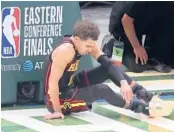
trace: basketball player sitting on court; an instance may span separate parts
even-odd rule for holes
[[[93,23],[87,20],[79,20],[74,24],[72,36],[68,36],[64,37],[60,43],[52,52],[49,57],[46,77],[45,80],[45,102],[50,114],[46,115],[45,119],[61,118],[63,119],[64,115],[72,113],[70,112],[75,112],[84,111],[88,109],[87,105],[99,99],[104,99],[110,104],[119,107],[131,110],[138,113],[142,113],[152,117],[169,116],[173,110],[172,102],[166,101],[161,100],[158,96],[155,96],[140,85],[134,81],[127,75],[102,52],[98,46],[97,42],[100,32],[98,27]],[[84,70],[76,74],[75,73],[78,68],[78,64],[81,56],[90,54],[94,59],[98,61],[101,65],[93,69],[89,70]],[[101,83],[108,79],[112,80],[120,89],[121,95],[114,92],[108,85]]]

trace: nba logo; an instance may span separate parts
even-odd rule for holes
[[[2,31],[1,50],[1,54],[2,58],[13,58],[19,56],[20,50],[20,16],[21,12],[19,8],[17,7],[6,7],[2,9]]]

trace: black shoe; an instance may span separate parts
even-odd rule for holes
[[[134,97],[134,99],[132,101],[130,110],[134,111],[136,113],[142,113],[149,116],[149,109],[148,111],[149,104],[144,102],[144,101],[139,100],[138,98]]]
[[[155,59],[149,59],[148,62],[148,66],[152,68],[151,69],[155,70],[162,73],[169,73],[172,69],[170,67],[163,63]]]
[[[133,88],[133,92],[136,96],[138,99],[142,99],[147,103],[149,103],[151,100],[153,96],[153,94],[147,91],[143,86],[136,84]]]

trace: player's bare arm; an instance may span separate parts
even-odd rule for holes
[[[52,55],[52,64],[50,76],[48,86],[49,84],[49,88],[48,93],[50,95],[50,99],[53,104],[53,108],[55,112],[61,112],[60,102],[59,99],[58,94],[59,96],[59,88],[58,86],[59,80],[61,77],[68,63],[71,62],[75,54],[74,48],[73,48],[72,44],[68,44],[68,43],[60,46],[56,49],[55,50]],[[58,118],[60,117],[56,117],[54,118]]]

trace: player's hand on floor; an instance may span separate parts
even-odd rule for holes
[[[128,81],[123,81],[121,84],[121,86],[120,91],[123,97],[128,104],[133,98],[133,93],[132,89],[128,83],[126,82]]]
[[[54,119],[60,119],[58,118],[64,119],[64,114],[61,112],[55,112],[50,114],[49,114],[45,116],[46,121],[47,120]]]

